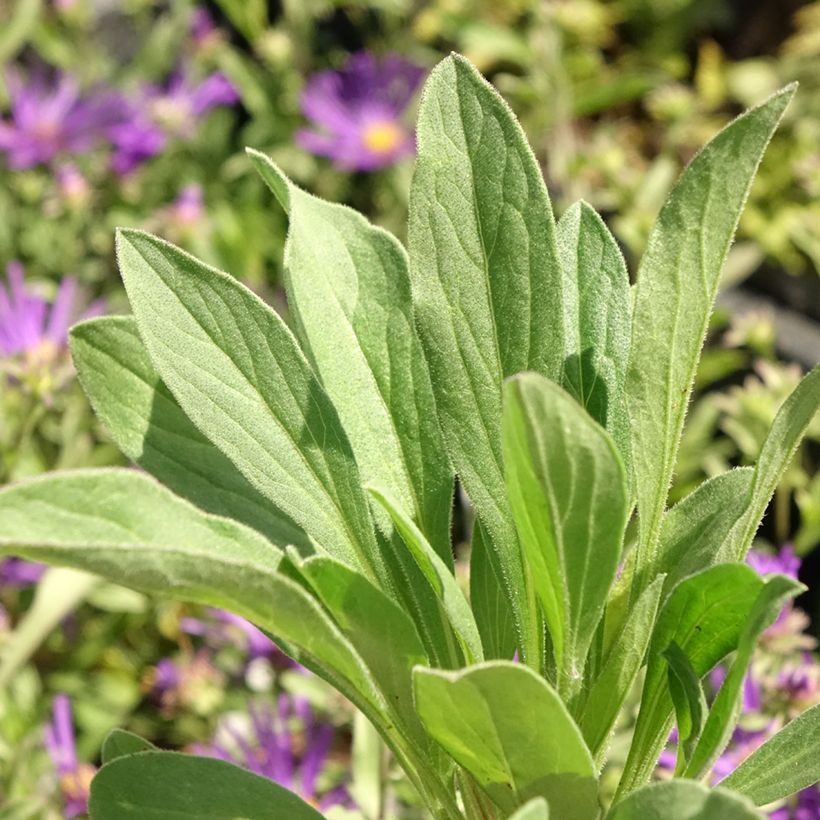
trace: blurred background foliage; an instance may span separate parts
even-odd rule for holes
[[[755,460],[773,415],[805,369],[820,360],[820,3],[795,0],[220,0],[198,4],[182,0],[0,0],[0,268],[19,260],[31,300],[57,304],[65,277],[76,279],[84,306],[101,297],[109,313],[127,310],[112,251],[115,226],[139,226],[163,236],[246,282],[283,312],[287,310],[279,287],[286,221],[244,156],[245,145],[267,152],[301,185],[325,198],[348,203],[403,238],[413,159],[405,157],[373,171],[346,167],[305,150],[296,133],[308,123],[303,111],[305,90],[318,71],[343,70],[355,52],[399,56],[427,71],[450,49],[465,53],[494,84],[517,113],[542,165],[557,214],[581,197],[595,206],[612,227],[633,274],[655,216],[683,165],[724,123],[784,84],[797,80],[802,86],[763,162],[728,260],[722,297],[701,365],[671,500],[677,500],[707,477]],[[56,692],[70,695],[77,732],[76,760],[94,762],[105,731],[119,724],[166,746],[193,748],[213,742],[227,716],[253,717],[253,699],[306,701],[335,736],[323,759],[322,795],[345,783],[347,797],[331,811],[367,817],[419,817],[412,795],[373,738],[362,729],[351,743],[352,712],[333,693],[272,650],[254,656],[246,632],[216,640],[214,628],[185,632],[192,619],[208,623],[209,614],[92,583],[79,595],[75,578],[47,575],[33,581],[0,564],[0,819],[69,816],[71,790],[85,788],[81,770],[57,773],[42,738]],[[75,379],[64,341],[43,330],[24,345],[3,344],[3,311],[0,303],[0,483],[59,468],[124,463],[89,410]],[[34,102],[67,78],[84,94],[121,106],[157,139],[157,149],[130,163],[121,155],[129,134],[108,135],[77,151],[15,162],[7,129],[20,128],[20,85]],[[804,559],[801,577],[812,588],[800,603],[812,616],[820,614],[820,559],[812,551],[820,541],[820,424],[815,424],[776,494],[757,546],[774,551],[788,544]],[[312,730],[304,718],[287,719],[294,766],[304,761]],[[197,108],[195,91],[218,75],[233,91]],[[47,140],[48,122],[34,120],[32,135]],[[72,315],[84,313],[78,294]]]

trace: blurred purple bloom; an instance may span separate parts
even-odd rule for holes
[[[817,820],[820,816],[820,788],[816,786],[811,786],[786,801],[786,805],[777,809],[769,815],[772,820]]]
[[[180,629],[189,634],[205,637],[212,644],[222,645],[227,644],[237,645],[248,653],[250,659],[261,657],[269,657],[282,653],[275,643],[262,631],[242,617],[224,610],[212,608],[206,611],[211,620],[189,617],[180,620]]]
[[[55,696],[53,707],[53,721],[46,729],[45,745],[60,778],[60,786],[65,805],[65,817],[72,818],[87,813],[90,784],[96,770],[89,764],[80,763],[77,758],[70,700],[65,694]]]
[[[191,226],[200,221],[203,215],[203,190],[201,185],[194,183],[185,186],[180,192],[173,204],[171,210],[171,218],[181,226]]]
[[[58,168],[56,173],[59,191],[62,199],[71,206],[76,207],[84,205],[88,200],[90,193],[90,188],[87,180],[73,163],[66,163]]]
[[[218,106],[235,104],[240,98],[230,81],[220,72],[212,74],[199,83],[195,83],[183,70],[177,70],[171,77],[165,89],[151,84],[143,87],[137,99],[130,104],[127,120],[111,127],[107,133],[115,149],[112,165],[116,173],[127,174],[147,159],[160,153],[172,137],[189,139],[193,136],[197,122],[209,111]]]
[[[742,708],[743,712],[751,712],[759,710],[762,704],[760,689],[752,676],[751,669],[744,679],[742,693]],[[720,689],[724,682],[727,674],[727,668],[723,664],[714,668],[709,674],[709,679],[712,689],[716,692]]]
[[[300,795],[303,799],[324,810],[331,806],[341,804],[351,807],[352,801],[343,785],[324,792],[318,783],[319,777],[328,762],[333,736],[332,724],[318,722],[307,701],[303,698],[280,695],[276,710],[267,705],[249,705],[250,732],[241,732],[238,727],[226,722],[224,726],[225,741],[214,741],[210,746],[197,748],[197,752],[222,759],[244,767]]]
[[[84,313],[78,310],[78,290],[76,280],[67,276],[60,283],[56,297],[51,305],[44,299],[25,288],[23,266],[14,260],[7,265],[8,288],[0,283],[0,357],[25,353],[30,356],[42,355],[44,359],[63,349],[66,345],[69,327],[79,318],[87,318],[102,313],[103,301],[94,302]]]
[[[0,561],[0,590],[4,587],[26,587],[37,583],[46,569],[45,565],[19,558],[9,558]]]
[[[83,96],[76,81],[63,74],[52,84],[45,83],[41,77],[31,77],[24,83],[19,74],[13,71],[8,74],[7,82],[11,100],[11,121],[0,121],[0,151],[6,153],[9,166],[14,169],[25,169],[51,161],[60,154],[80,154],[89,151],[105,134],[106,130],[121,120],[125,112],[123,100],[111,92],[92,92]]]
[[[207,8],[199,6],[193,11],[190,28],[192,37],[196,45],[201,46],[207,42],[217,30],[215,24],[211,15]]]
[[[352,55],[343,69],[323,71],[310,77],[301,98],[302,112],[318,130],[301,129],[295,137],[303,148],[315,154],[331,158],[338,167],[350,170],[370,171],[394,164],[403,157],[415,153],[415,144],[412,132],[402,121],[402,116],[409,105],[423,77],[424,69],[398,56],[388,56],[380,60],[365,51]]]
[[[801,560],[795,553],[792,545],[784,545],[777,554],[766,553],[755,550],[750,551],[747,558],[747,563],[761,575],[765,575],[773,573],[780,573],[796,579],[801,566]]]
[[[165,713],[170,715],[180,708],[188,708],[200,713],[209,711],[220,698],[224,685],[224,679],[222,673],[213,665],[210,653],[204,649],[193,653],[186,653],[177,658],[167,658],[161,659],[147,677],[147,686],[151,695]]]

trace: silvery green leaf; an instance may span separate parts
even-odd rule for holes
[[[418,157],[410,195],[409,247],[412,288],[417,325],[429,365],[446,447],[451,461],[490,537],[490,558],[512,601],[524,660],[537,665],[542,637],[536,613],[526,606],[528,598],[523,568],[504,488],[500,440],[502,380],[527,368],[559,379],[563,360],[563,323],[560,268],[557,260],[553,215],[540,169],[520,127],[505,102],[464,58],[454,55],[441,62],[428,78],[421,101],[417,131]]]
[[[602,615],[618,567],[629,504],[624,468],[611,438],[564,389],[537,374],[529,373],[513,377],[505,384],[503,430],[504,457],[509,497],[522,547],[550,634],[552,651],[558,673],[557,688],[566,701],[580,692],[587,654]]]
[[[414,675],[417,710],[427,730],[476,781],[502,810],[510,812],[534,797],[546,798],[554,815],[565,820],[594,820],[598,815],[597,786],[592,760],[579,731],[558,695],[546,681],[526,666],[503,661],[494,661],[474,666],[459,672],[418,668]]]
[[[176,493],[208,512],[233,518],[256,529],[279,546],[295,545],[304,553],[312,552],[313,548],[304,533],[249,482],[225,455],[204,436],[188,418],[158,375],[140,338],[134,318],[109,316],[92,319],[73,327],[70,336],[72,357],[83,388],[98,415],[122,452]]]
[[[557,227],[557,240],[563,272],[563,297],[565,316],[565,346],[562,384],[611,435],[625,464],[627,476],[631,482],[630,431],[624,389],[630,346],[631,322],[631,292],[626,264],[615,240],[596,211],[584,201],[575,204],[562,215]]]
[[[619,802],[607,816],[607,820],[765,820],[765,816],[756,810],[753,804],[743,797],[723,788],[710,789],[702,784],[689,780],[672,780],[660,783],[654,783],[635,792]]]
[[[290,216],[284,260],[286,292],[297,333],[338,413],[352,446],[364,482],[382,485],[409,513],[442,559],[452,567],[449,529],[454,481],[441,438],[427,363],[415,330],[406,251],[392,235],[368,222],[362,215],[342,205],[326,202],[297,188],[267,156],[248,150],[249,157]]]
[[[207,437],[229,457],[248,481],[302,527],[319,549],[386,582],[386,575],[374,534],[370,512],[350,445],[334,408],[293,337],[278,315],[242,284],[156,237],[134,230],[120,230],[117,240],[118,262],[141,337],[160,376],[186,414]]]
[[[760,106],[745,113],[728,125],[694,158],[677,183],[657,218],[638,270],[633,307],[631,352],[626,387],[632,434],[632,451],[640,529],[639,564],[654,564],[657,557],[657,542],[689,397],[724,261],[754,176],[769,141],[795,89],[793,85],[781,90]],[[652,574],[636,576],[645,586]]]
[[[668,666],[668,683],[670,695],[674,704],[678,734],[678,761],[676,765],[676,775],[682,774],[698,742],[708,714],[708,708],[699,675],[694,670],[685,652],[674,641],[661,653]]]

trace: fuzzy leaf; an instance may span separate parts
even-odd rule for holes
[[[321,820],[323,816],[296,795],[271,780],[221,760],[174,752],[148,751],[140,754],[121,757],[102,767],[92,782],[89,809],[93,820],[230,820]]]
[[[691,780],[673,780],[660,783],[654,783],[639,790],[617,804],[606,820],[765,820],[764,815],[756,810],[748,800],[723,788],[712,789]]]
[[[820,781],[820,705],[816,705],[793,720],[745,759],[721,784],[747,796],[757,805],[765,805],[796,793]]]
[[[442,559],[451,566],[450,527],[453,481],[440,433],[427,364],[415,330],[406,252],[394,237],[349,208],[321,200],[297,188],[264,154],[248,151],[253,163],[288,213],[290,224],[284,259],[286,292],[298,335],[339,415],[349,438],[364,481],[384,486],[408,512]]]
[[[629,503],[623,466],[610,436],[561,388],[540,375],[529,373],[514,377],[505,384],[503,434],[508,491],[522,548],[550,631],[551,643],[558,671],[558,690],[564,695],[577,693],[582,681],[587,652],[602,615],[618,565]]]
[[[630,477],[630,431],[624,389],[630,346],[631,322],[631,293],[626,265],[617,243],[596,211],[585,202],[578,202],[564,213],[557,226],[557,240],[563,271],[563,293],[565,317],[565,346],[562,384],[612,436]]]
[[[176,493],[208,512],[233,518],[254,528],[280,547],[295,544],[303,554],[312,552],[313,548],[304,533],[268,499],[250,484],[227,457],[202,434],[187,417],[158,375],[138,334],[135,320],[131,317],[100,317],[72,327],[70,338],[72,356],[82,385],[96,412],[123,453]]]
[[[639,518],[638,566],[657,559],[657,541],[689,397],[716,293],[723,263],[754,176],[767,145],[796,87],[788,86],[760,106],[744,113],[719,133],[692,161],[670,194],[651,233],[637,275],[634,299],[631,351],[626,387],[632,431],[632,450]],[[646,586],[654,573],[636,576]]]
[[[668,686],[675,710],[678,729],[678,762],[676,766],[676,774],[682,774],[683,770],[690,759],[697,744],[707,716],[708,708],[699,675],[694,671],[688,657],[674,641],[661,653],[668,666]]]
[[[540,169],[520,127],[505,102],[464,58],[452,56],[441,62],[428,78],[421,101],[417,128],[418,158],[410,196],[409,248],[412,289],[417,325],[429,364],[448,455],[490,538],[490,559],[512,603],[525,661],[538,664],[542,635],[535,612],[530,610],[521,558],[504,488],[500,434],[502,379],[523,370],[535,370],[558,380],[563,360],[561,275],[556,252],[553,215]]]
[[[118,261],[140,333],[156,369],[191,421],[232,460],[249,482],[300,525],[322,551],[382,579],[384,575],[368,507],[352,451],[333,407],[283,321],[247,288],[164,241],[138,231],[121,230],[117,238]]]
[[[545,797],[555,815],[563,820],[591,820],[598,815],[596,779],[591,758],[578,729],[557,694],[541,677],[525,666],[497,660],[454,673],[418,668],[414,675],[417,708],[421,718],[430,733],[475,779],[501,809],[510,812],[533,797]]]

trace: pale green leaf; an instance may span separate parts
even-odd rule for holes
[[[690,756],[686,776],[697,780],[707,773],[730,741],[741,710],[744,680],[761,635],[774,621],[787,601],[806,587],[786,575],[771,575],[760,591],[741,635],[737,650],[721,687],[714,701],[694,754]]]
[[[631,326],[631,294],[627,268],[617,243],[596,211],[584,201],[575,204],[562,215],[557,227],[557,240],[563,272],[563,300],[565,315],[565,355],[562,384],[611,435],[630,476],[630,431],[624,388],[629,357]]]
[[[133,733],[120,729],[113,729],[106,737],[103,743],[101,751],[101,758],[103,765],[109,763],[118,758],[148,751],[156,751],[157,747],[143,738]]]
[[[323,201],[299,189],[265,156],[249,149],[248,154],[289,215],[289,229],[284,258],[286,292],[299,337],[339,415],[350,440],[364,482],[384,486],[410,514],[443,560],[451,565],[450,528],[453,480],[439,429],[428,368],[414,325],[407,256],[402,246],[392,235],[368,222],[362,215],[344,206]]]
[[[143,753],[118,758],[102,767],[92,782],[89,809],[94,820],[283,820],[322,820],[322,815],[295,794],[271,780],[221,760],[174,752],[148,751]]]
[[[441,603],[450,624],[461,644],[465,659],[469,664],[483,660],[481,640],[472,611],[449,566],[442,560],[410,517],[388,493],[375,487],[369,487],[368,491],[390,515],[395,526],[420,569]]]
[[[166,242],[139,231],[121,230],[117,239],[118,262],[140,333],[156,369],[190,420],[230,458],[251,484],[286,513],[328,554],[379,577],[384,576],[368,506],[351,449],[335,410],[288,329],[274,311],[230,276],[207,266]]]
[[[541,797],[532,799],[510,816],[508,820],[549,820],[549,807],[547,802]]]
[[[632,434],[632,450],[640,528],[639,564],[656,560],[657,541],[689,397],[724,262],[745,200],[763,153],[796,87],[790,85],[760,106],[741,115],[716,136],[693,160],[677,183],[657,218],[638,271],[634,300],[631,351],[626,387]],[[644,585],[651,579],[637,576]]]
[[[708,708],[699,675],[695,671],[683,650],[673,641],[661,654],[668,664],[668,686],[675,710],[678,732],[678,761],[676,765],[676,774],[682,774],[687,762],[691,760],[692,754],[698,742],[706,720]]]
[[[747,796],[757,805],[765,805],[793,794],[820,781],[820,705],[816,705],[793,720],[745,759],[721,784]]]
[[[561,274],[556,253],[553,217],[542,174],[521,129],[506,103],[464,58],[452,56],[441,62],[428,78],[421,101],[417,132],[418,158],[410,196],[409,247],[413,298],[418,329],[430,367],[439,416],[449,457],[491,540],[489,556],[511,599],[525,661],[538,664],[542,634],[534,611],[530,610],[521,558],[504,488],[500,434],[502,379],[528,368],[559,379],[563,360]]]
[[[533,584],[543,608],[558,672],[558,690],[571,696],[577,693],[582,683],[587,652],[602,615],[618,567],[629,504],[623,466],[611,438],[565,390],[540,375],[527,373],[512,378],[505,384],[503,438],[508,491],[519,536]]]
[[[736,648],[763,581],[751,567],[743,564],[719,564],[686,579],[675,588],[660,613],[651,642],[639,713],[619,792],[631,791],[647,782],[671,729],[673,708],[667,680],[667,663],[661,653],[674,641],[686,655],[696,674],[702,678],[724,657]]]
[[[133,317],[112,317],[89,320],[73,327],[70,336],[72,357],[82,385],[96,412],[123,453],[174,491],[208,512],[237,519],[259,531],[279,546],[295,545],[304,553],[313,549],[303,532],[267,498],[251,485],[227,457],[202,434],[187,417],[158,375],[140,338]]]
[[[768,504],[807,428],[820,408],[820,364],[804,377],[779,410],[765,440],[756,464],[750,500],[744,515],[739,518],[721,551],[722,560],[744,560]]]
[[[660,601],[664,578],[660,576],[646,589],[630,612],[624,625],[613,642],[613,646],[603,661],[600,673],[591,688],[582,712],[581,727],[585,739],[596,761],[600,761],[607,741],[620,709],[634,684],[647,652]]]
[[[495,660],[454,673],[418,668],[415,673],[416,704],[421,718],[430,733],[476,781],[502,810],[510,812],[532,798],[539,796],[546,798],[554,815],[565,820],[592,820],[598,816],[597,787],[592,760],[579,731],[557,694],[544,679],[524,665]]]
[[[691,780],[673,780],[646,786],[617,804],[607,817],[607,820],[764,820],[764,815],[754,809],[754,805],[741,796],[722,788],[712,789]]]

